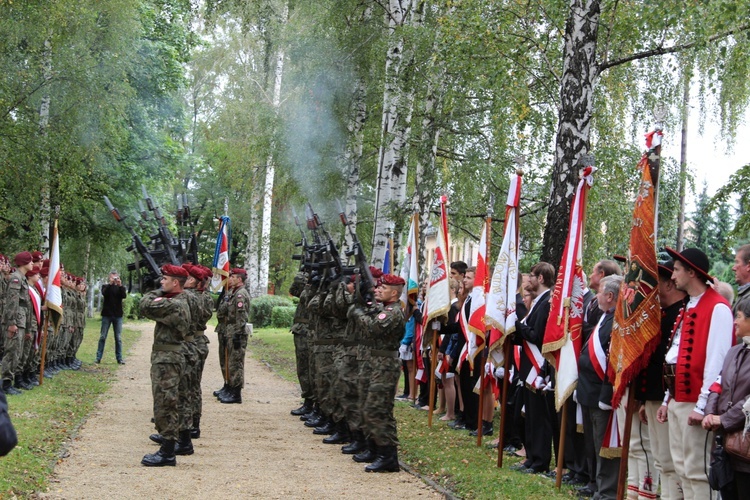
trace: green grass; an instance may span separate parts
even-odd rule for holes
[[[497,468],[497,450],[491,450],[483,446],[495,437],[484,438],[482,448],[476,446],[476,438],[469,436],[468,431],[454,431],[435,416],[432,429],[427,426],[427,412],[413,409],[406,403],[398,402],[395,409],[401,453],[400,458],[415,471],[429,478],[464,499],[515,499],[568,498],[575,497],[574,490],[564,485],[558,493],[554,488],[554,480],[540,475],[527,475],[508,470],[509,466],[520,462],[519,458],[504,457],[502,470]],[[253,356],[266,362],[286,380],[297,382],[294,353],[293,337],[287,329],[263,329],[255,331],[249,350]],[[499,424],[496,416],[494,428],[499,430]],[[403,379],[398,387],[403,388]]]
[[[62,371],[52,379],[44,379],[43,385],[21,395],[8,397],[10,415],[18,435],[19,444],[10,454],[0,460],[0,498],[13,497],[29,498],[36,492],[47,491],[48,478],[64,449],[64,444],[69,441],[78,428],[86,419],[101,396],[112,385],[117,366],[114,355],[114,333],[110,330],[103,361],[99,366],[94,363],[99,336],[101,320],[88,318],[83,341],[77,356],[84,363],[79,371]],[[123,329],[123,349],[126,354],[140,334],[134,331]]]

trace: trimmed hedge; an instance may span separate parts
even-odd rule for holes
[[[272,328],[289,328],[293,325],[295,310],[296,312],[296,306],[277,306],[272,308],[271,323]]]
[[[123,317],[129,319],[135,320],[136,319],[140,319],[139,303],[143,295],[139,293],[137,294],[129,294],[123,302]]]
[[[286,297],[271,295],[264,295],[251,300],[249,314],[249,322],[253,323],[255,328],[262,328],[270,326],[272,322],[272,315],[274,307],[293,307],[292,301]]]

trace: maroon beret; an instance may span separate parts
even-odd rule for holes
[[[43,278],[48,277],[49,273],[49,267],[42,267],[40,271],[40,276]]]
[[[229,274],[232,275],[239,275],[245,277],[247,276],[247,271],[243,268],[232,268]]]
[[[30,252],[26,251],[25,252],[21,252],[15,255],[14,262],[16,266],[23,266],[28,264],[32,262],[32,256]]]
[[[369,266],[369,269],[372,276],[376,280],[382,276],[383,276],[383,271],[373,266]]]
[[[405,280],[399,276],[391,274],[385,274],[381,277],[381,281],[383,285],[394,286],[401,286],[405,285]]]
[[[162,266],[161,271],[164,276],[181,277],[188,278],[188,271],[182,267],[174,265],[169,264]]]
[[[34,267],[32,269],[26,272],[25,276],[28,278],[40,274],[40,268]]]
[[[40,262],[43,260],[43,253],[39,251],[35,251],[31,253],[32,257],[32,261],[35,263]]]
[[[194,266],[199,269],[200,269],[201,275],[201,279],[204,280],[209,279],[213,277],[213,270],[205,266],[199,265]]]

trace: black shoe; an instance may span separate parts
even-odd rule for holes
[[[369,445],[366,449],[357,454],[353,455],[353,461],[360,463],[369,463],[374,462],[377,457],[375,451]]]
[[[314,415],[303,423],[307,427],[315,428],[321,425],[326,421],[325,417],[319,413],[316,416],[314,413]]]
[[[576,488],[576,493],[581,497],[586,497],[584,498],[593,497],[595,493],[595,491],[589,487],[589,485],[587,485],[582,487]]]
[[[194,448],[191,441],[190,430],[183,430],[179,432],[179,439],[175,446],[174,451],[175,455],[192,455],[194,452]]]
[[[3,380],[3,391],[4,391],[6,395],[18,395],[22,393],[22,391],[20,391],[13,387],[13,386],[10,380]]]
[[[17,384],[17,388],[19,388],[28,391],[33,389],[33,387],[30,383],[27,378],[24,374],[21,374],[16,376]]]
[[[22,390],[23,388],[21,384],[21,381],[19,377],[16,377],[12,387],[21,393],[23,392]]]
[[[44,378],[48,379],[52,379],[54,375],[53,374],[48,367],[47,369],[45,369],[43,374]]]
[[[323,444],[343,444],[350,443],[352,439],[351,433],[349,431],[348,427],[345,423],[341,422],[337,426],[336,432],[328,437],[323,439]]]
[[[529,474],[545,474],[549,472],[548,470],[543,470],[545,469],[538,470],[531,468],[525,468],[525,469],[521,471],[521,472]]]
[[[200,421],[201,417],[197,416],[193,416],[193,427],[191,430],[191,439],[199,439],[200,437]]]
[[[38,372],[30,372],[28,376],[28,382],[34,387],[40,386]]]
[[[400,468],[397,455],[397,446],[386,446],[382,447],[378,447],[377,459],[369,465],[365,467],[365,472],[399,472]]]
[[[492,436],[493,434],[493,427],[491,422],[489,422],[483,421],[482,428],[482,435],[485,436]],[[475,436],[475,438],[478,434],[478,430],[473,430],[470,434],[471,436]]]
[[[101,363],[101,359],[96,359],[95,362],[96,364],[100,364]]]
[[[341,450],[343,454],[356,454],[364,450],[367,446],[367,442],[364,435],[361,431],[354,431],[352,436],[352,440],[350,444],[343,446]]]
[[[120,365],[125,365],[125,361],[123,360],[119,360],[116,362]]]
[[[509,470],[514,471],[524,471],[527,469],[526,465],[522,462],[523,463],[516,464],[509,467]]]
[[[313,434],[318,435],[329,435],[333,434],[336,430],[336,426],[331,419],[329,419],[320,426],[319,426],[314,429]]]
[[[218,390],[213,391],[213,395],[218,398],[225,393],[228,388],[228,384],[224,384],[224,386]]]
[[[241,393],[241,387],[230,387],[227,391],[226,395],[218,400],[224,404],[242,404]]]
[[[466,425],[462,418],[458,417],[453,421],[447,425],[451,428],[461,430],[466,429]]]
[[[302,416],[312,411],[313,406],[309,399],[306,399],[303,405],[298,408],[291,410],[290,414],[294,416]]]
[[[162,435],[157,433],[156,433],[149,435],[149,439],[155,443],[162,445],[165,441]]]
[[[141,462],[142,465],[155,467],[166,466],[176,466],[175,451],[175,442],[170,440],[171,441],[164,441],[160,449],[155,453],[145,455]]]

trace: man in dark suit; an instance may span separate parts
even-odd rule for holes
[[[578,361],[579,373],[577,388],[577,399],[583,410],[584,428],[591,428],[593,432],[586,434],[586,448],[593,448],[596,458],[596,494],[598,499],[616,499],[618,474],[620,462],[619,458],[604,458],[600,454],[608,422],[612,411],[611,403],[613,388],[606,376],[614,311],[623,277],[612,275],[602,278],[597,295],[598,306],[603,314],[583,347]]]
[[[517,321],[513,342],[522,346],[520,365],[520,377],[524,381],[523,396],[523,403],[525,407],[525,440],[526,460],[515,469],[528,473],[540,473],[549,471],[553,436],[553,430],[555,415],[550,413],[546,395],[542,388],[551,381],[545,379],[550,373],[550,367],[541,354],[541,350],[550,309],[550,288],[554,283],[556,271],[550,263],[540,262],[531,267],[528,287],[535,297],[528,315],[522,321]]]

